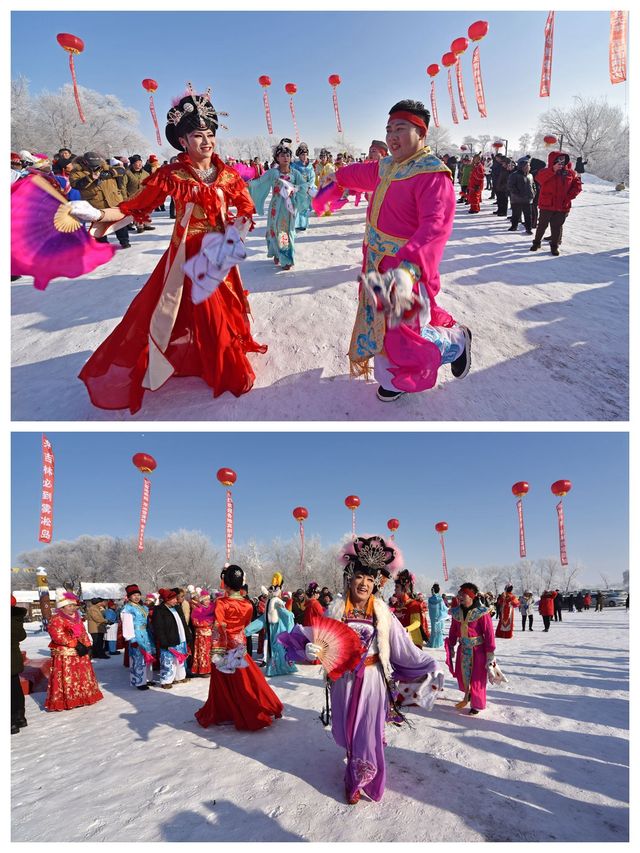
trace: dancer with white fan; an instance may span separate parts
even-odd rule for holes
[[[430,709],[443,685],[444,675],[437,662],[428,652],[418,649],[384,601],[375,594],[381,577],[402,567],[402,557],[397,547],[378,536],[356,538],[343,549],[345,591],[344,598],[336,600],[328,610],[329,619],[323,618],[308,627],[297,626],[292,633],[279,638],[287,647],[289,657],[304,655],[309,662],[319,661],[325,669],[331,682],[332,733],[337,744],[347,750],[347,766],[345,776],[345,793],[348,804],[357,804],[363,793],[376,802],[382,798],[385,784],[384,729],[389,705],[393,700],[391,682],[394,678],[407,686],[415,703]],[[304,643],[303,636],[312,641]]]

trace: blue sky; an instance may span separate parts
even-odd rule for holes
[[[340,73],[339,99],[345,136],[364,151],[372,138],[382,137],[388,108],[403,96],[428,101],[429,83],[425,67],[440,60],[455,37],[466,36],[470,23],[481,18],[490,22],[489,35],[479,44],[489,118],[480,120],[475,104],[471,71],[471,48],[462,59],[470,119],[458,125],[451,123],[445,72],[436,77],[439,120],[451,128],[453,142],[461,143],[463,136],[485,133],[508,139],[515,148],[519,136],[536,128],[538,114],[552,107],[567,107],[575,94],[606,98],[625,109],[626,84],[610,85],[608,74],[609,11],[556,12],[551,98],[538,98],[546,11],[508,12],[476,10],[468,12],[190,12],[58,11],[13,12],[11,76],[22,74],[31,81],[32,91],[54,90],[70,81],[67,57],[54,38],[57,32],[71,32],[85,40],[85,52],[75,59],[79,84],[117,96],[140,112],[141,130],[150,141],[155,139],[142,79],[150,76],[160,84],[155,97],[161,129],[171,98],[181,93],[188,79],[202,91],[211,84],[217,108],[229,112],[229,135],[243,137],[267,134],[258,75],[269,74],[273,82],[269,92],[276,136],[293,134],[284,83],[297,83],[296,110],[301,136],[312,147],[333,143],[336,133],[328,74]]]
[[[571,479],[574,488],[565,500],[569,560],[579,560],[587,567],[581,581],[598,583],[600,570],[619,580],[628,566],[628,440],[625,433],[153,433],[125,433],[48,433],[56,455],[56,487],[54,511],[54,539],[72,539],[82,534],[137,535],[142,479],[130,459],[138,451],[151,453],[159,464],[153,475],[147,536],[161,536],[181,528],[202,530],[222,549],[224,531],[224,489],[214,477],[219,467],[232,467],[239,476],[234,490],[236,542],[297,537],[297,525],[290,513],[298,504],[308,507],[307,536],[318,535],[326,545],[337,541],[351,529],[351,515],[342,502],[349,493],[361,497],[357,528],[361,532],[386,532],[386,520],[396,516],[402,523],[397,535],[408,565],[420,575],[440,572],[439,542],[432,526],[439,520],[448,521],[447,550],[450,566],[508,565],[518,561],[517,518],[511,484],[524,479],[531,484],[524,508],[529,558],[558,555],[556,501],[548,488],[555,479]],[[12,434],[12,560],[20,551],[36,548],[41,474],[41,433]]]

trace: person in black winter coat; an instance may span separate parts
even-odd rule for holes
[[[546,163],[538,158],[532,158],[530,161],[530,173],[534,180],[535,193],[531,208],[532,214],[532,228],[537,227],[538,213],[538,201],[540,189],[540,186],[535,179],[536,174],[542,169],[546,167]]]
[[[495,183],[494,183],[498,205],[497,210],[494,215],[507,217],[509,199],[508,186],[508,180],[511,173],[515,167],[513,161],[506,157],[501,160],[501,166]]]
[[[517,167],[515,171],[511,172],[508,178],[508,190],[510,195],[512,212],[510,231],[516,231],[522,217],[524,217],[525,230],[527,234],[532,234],[532,224],[531,207],[535,193],[535,182],[530,173],[530,164],[528,156],[517,160]]]
[[[557,594],[554,600],[554,621],[562,621],[562,613],[564,602],[563,596],[559,590],[555,590]]]
[[[585,166],[588,164],[588,160],[583,160],[582,156],[578,156],[576,160],[575,171],[579,174],[584,174],[585,170]]]
[[[25,711],[25,702],[19,675],[24,669],[24,665],[19,643],[27,637],[24,627],[24,620],[27,614],[26,608],[17,607],[15,596],[11,596],[11,734],[19,733],[21,728],[27,726]]]
[[[193,636],[191,628],[187,623],[182,608],[178,604],[178,596],[172,589],[159,589],[161,601],[154,609],[152,619],[152,628],[154,637],[160,652],[160,683],[163,688],[168,689],[172,686],[173,682],[183,682],[187,680],[185,665],[189,652],[189,648],[193,648]],[[186,642],[181,648],[180,630],[177,619],[182,625]],[[184,659],[180,661],[169,649],[174,649],[184,655]]]

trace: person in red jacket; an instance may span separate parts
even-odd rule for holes
[[[548,632],[554,612],[554,600],[557,594],[555,591],[545,590],[542,595],[538,606],[539,612],[543,619],[544,625],[544,631]]]
[[[497,604],[499,615],[498,625],[495,636],[501,638],[513,638],[515,608],[519,607],[520,601],[513,593],[513,585],[507,584],[503,593],[498,597]]]
[[[472,170],[469,179],[467,197],[470,205],[469,214],[479,213],[482,193],[485,179],[484,167],[479,154],[475,154],[472,160]]]
[[[303,626],[308,627],[312,625],[317,619],[324,616],[324,610],[319,601],[320,593],[320,589],[318,583],[314,581],[309,584],[306,593],[306,600],[303,621]]]
[[[571,208],[571,202],[582,190],[581,179],[572,167],[568,154],[558,151],[551,151],[548,157],[548,166],[536,173],[535,180],[541,186],[537,205],[539,212],[537,227],[530,251],[537,251],[541,246],[541,241],[546,229],[550,224],[551,232],[550,246],[552,255],[559,255],[559,246],[562,241],[563,225]]]
[[[585,610],[589,611],[592,601],[592,597],[590,593],[585,593],[584,596],[584,606]]]

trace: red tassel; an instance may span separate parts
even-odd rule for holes
[[[73,54],[69,52],[69,60],[70,68],[73,84],[74,91],[74,95],[80,119],[82,123],[87,123],[83,113],[80,101],[74,64],[73,58]]]

